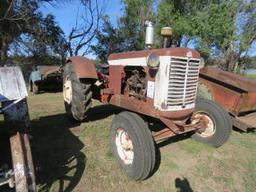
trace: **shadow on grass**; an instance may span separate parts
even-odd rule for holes
[[[72,133],[70,129],[77,125],[73,123],[69,122],[65,114],[59,114],[57,115],[41,117],[38,119],[31,121],[32,132],[33,138],[32,144],[32,148],[34,160],[34,165],[36,170],[37,184],[39,187],[39,191],[53,191],[50,189],[54,188],[54,191],[65,192],[73,191],[73,190],[79,182],[84,172],[86,165],[86,156],[82,152],[83,147],[84,149],[84,144]]]
[[[57,87],[43,88],[42,89],[38,91],[39,92],[35,94],[53,93],[57,93],[62,92],[62,85],[61,87]]]
[[[104,105],[100,105],[93,107],[89,110],[87,118],[86,117],[85,122],[100,120],[108,117],[112,115],[117,114],[124,110],[125,109],[120,108],[116,106],[107,104],[102,104]]]
[[[186,179],[188,178],[179,179],[181,178],[176,178],[175,181],[175,185],[176,189],[180,192],[193,192],[193,191],[188,180]]]

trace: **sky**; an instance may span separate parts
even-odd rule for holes
[[[51,5],[52,4],[43,4],[40,8],[40,9],[44,15],[51,14],[55,16],[56,21],[62,29],[66,37],[68,36],[71,30],[75,25],[77,16],[77,12],[80,10],[81,13],[81,9],[79,9],[81,6],[80,0],[71,0],[69,1],[60,1],[58,2],[60,3]],[[103,4],[102,9],[103,7],[104,14],[108,15],[111,22],[115,27],[117,25],[117,21],[122,12],[121,10],[122,6],[120,0],[98,0],[99,4]],[[95,59],[97,57],[93,53],[89,53],[85,56],[91,59]]]
[[[78,0],[74,0],[65,2],[58,1],[61,2],[56,5],[44,4],[41,8],[42,12],[46,15],[49,13],[53,14],[55,17],[57,22],[61,27],[66,35],[68,35],[71,29],[74,25],[76,20],[77,12],[79,9],[80,5],[80,1]],[[120,0],[98,0],[99,3],[105,2],[103,6],[105,14],[109,15],[110,19],[110,20],[115,27],[117,24],[117,19],[121,14],[121,4]]]
[[[59,3],[54,5],[53,6],[49,4],[45,4],[41,7],[41,11],[46,15],[49,13],[53,14],[55,17],[57,22],[63,30],[66,36],[70,33],[71,29],[75,24],[76,19],[77,15],[77,11],[79,10],[80,5],[80,1],[78,0],[71,0],[69,1],[63,2],[59,1]],[[117,20],[119,16],[121,16],[122,12],[122,8],[121,1],[119,0],[98,0],[98,2],[102,4],[104,1],[103,5],[104,11],[110,18],[111,23],[115,26],[117,25]],[[249,55],[254,56],[256,56],[256,43],[254,43],[252,47],[249,51]],[[95,56],[93,55],[89,55],[90,58],[95,58]]]

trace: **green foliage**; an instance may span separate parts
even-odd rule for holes
[[[129,51],[132,50],[140,50],[144,49],[145,43],[144,44],[145,29],[144,25],[146,20],[152,20],[153,18],[153,1],[151,0],[122,0],[123,6],[124,6],[123,11],[123,16],[120,17],[120,19],[119,23],[120,27],[119,29],[122,37],[124,38],[125,42],[124,41],[125,46],[124,48]]]
[[[146,19],[156,22],[156,39],[154,47],[159,49],[162,45],[162,38],[159,34],[162,27],[169,26],[173,28],[172,44],[181,47],[193,46],[197,50],[198,50],[208,63],[221,65],[223,69],[234,71],[238,68],[244,65],[243,59],[256,38],[256,3],[254,0],[244,1],[240,0],[236,1],[225,0],[221,1],[217,0],[195,0],[191,1],[181,0],[164,0],[158,1],[155,14],[153,10],[154,1],[150,0],[122,0],[123,6],[123,14],[119,19],[118,27],[114,28],[109,21],[105,20],[103,25],[103,29],[98,32],[97,39],[101,47],[96,48],[94,47],[93,51],[98,54],[100,59],[106,62],[108,54],[115,52],[138,50],[144,49],[144,44],[145,30],[144,23]]]
[[[213,0],[179,1],[174,0],[164,0],[159,3],[157,18],[158,32],[162,26],[169,26],[173,27],[174,34],[173,38],[174,42],[172,42],[178,46],[187,47],[191,41],[195,47],[208,62],[214,59],[219,65],[223,65],[223,68],[227,70],[233,71],[242,64],[241,57],[248,52],[247,51],[255,40],[256,36],[255,32],[256,28],[256,2],[252,0],[250,1],[240,1],[242,0],[235,1],[225,0],[221,1]]]
[[[39,57],[58,54],[60,57],[64,57],[63,46],[65,41],[63,35],[64,37],[62,30],[56,23],[53,15],[47,15],[45,18],[39,10],[39,4],[44,0],[26,0],[22,1],[0,1],[0,31],[1,35],[0,40],[0,49],[1,53],[0,58],[0,63],[7,63],[8,54],[17,55],[32,56]]]
[[[256,39],[256,32],[255,34],[256,28],[256,1],[252,1],[251,3],[245,5],[242,9],[243,10],[242,13],[244,13],[240,16],[247,21],[244,21],[243,25],[241,26],[242,30],[240,37],[241,37],[240,42],[240,46],[241,52],[248,50],[252,44]]]
[[[98,45],[91,46],[92,50],[98,57],[102,62],[106,63],[108,55],[112,53],[125,51],[140,50],[144,50],[144,45],[145,29],[144,24],[147,19],[153,19],[153,9],[152,11],[153,1],[151,0],[122,0],[123,8],[123,15],[119,19],[118,27],[116,28],[112,25],[107,16],[103,18],[103,23],[101,29],[97,34],[96,37]]]
[[[196,33],[196,23],[194,22],[194,18],[196,13],[194,9],[195,4],[188,1],[180,1],[164,0],[159,3],[157,17],[157,33],[160,34],[160,32],[161,28],[165,26],[172,27],[173,29],[173,38],[174,42],[173,43],[179,47],[182,46],[187,46],[187,45],[192,38]],[[182,41],[183,37],[185,41],[183,43]]]
[[[96,38],[98,42],[98,45],[95,45],[91,46],[92,51],[96,54],[98,58],[101,62],[106,63],[108,55],[112,53],[124,51],[122,50],[126,49],[122,46],[124,46],[124,39],[117,28],[114,28],[110,22],[108,17],[107,16],[103,18],[103,23],[101,29],[101,31],[96,34]]]
[[[234,42],[236,39],[235,35],[236,29],[235,22],[235,18],[237,7],[238,6],[236,1],[224,1],[221,3],[213,3],[209,5],[208,9],[205,10],[198,13],[196,17],[198,27],[197,28],[198,41],[197,46],[198,50],[209,54],[211,53],[211,49],[214,48],[217,54],[224,51],[228,49],[230,42]],[[211,55],[205,55],[208,57]]]

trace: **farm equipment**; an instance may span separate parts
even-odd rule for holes
[[[232,129],[232,125],[228,113],[219,105],[212,101],[201,99],[196,100],[201,58],[200,54],[194,50],[186,48],[167,48],[168,41],[166,38],[170,37],[172,32],[170,28],[163,28],[161,32],[165,40],[164,48],[158,49],[150,49],[153,43],[153,27],[151,22],[147,22],[146,33],[146,42],[147,50],[118,53],[111,54],[108,58],[109,72],[104,74],[100,70],[96,71],[95,67],[91,61],[84,57],[69,57],[64,68],[63,83],[63,94],[66,112],[70,119],[77,121],[81,121],[85,119],[92,104],[92,99],[96,99],[102,102],[120,107],[124,109],[124,111],[116,115],[113,120],[110,132],[110,141],[113,153],[120,167],[132,178],[136,180],[142,180],[147,178],[152,173],[155,166],[155,142],[160,142],[174,136],[186,133],[190,133],[192,137],[201,142],[210,144],[216,147],[222,146],[228,139]]]
[[[37,66],[34,71],[32,71],[29,77],[29,79],[30,91],[34,93],[35,94],[39,93],[39,91],[44,90],[48,88],[56,88],[61,87],[62,81],[62,70],[61,66]]]
[[[4,127],[1,128],[1,133],[8,132],[9,140],[10,145],[0,147],[4,148],[8,148],[10,150],[12,162],[11,165],[8,165],[9,162],[5,162],[1,165],[0,163],[0,186],[8,183],[11,188],[15,188],[17,192],[36,192],[35,178],[32,158],[29,139],[28,134],[29,119],[27,101],[26,103],[27,92],[25,84],[20,68],[16,67],[0,67],[0,98],[1,106],[0,111],[4,116]],[[4,154],[6,155],[1,156],[1,163],[5,158],[8,159],[8,154]]]
[[[205,67],[201,69],[200,74],[199,89],[198,93],[199,97],[207,99],[212,100],[218,103],[229,113],[232,120],[234,126],[243,131],[247,131],[250,129],[256,129],[256,80],[251,79],[212,67]]]

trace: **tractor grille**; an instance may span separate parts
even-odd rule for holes
[[[168,95],[167,102],[167,106],[171,107],[178,106],[176,107],[186,108],[187,105],[192,105],[195,103],[197,88],[199,72],[199,68],[200,60],[198,59],[193,58],[177,57],[171,57],[169,73]]]

